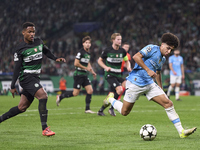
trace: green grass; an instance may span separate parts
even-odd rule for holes
[[[34,149],[38,150],[43,149],[48,150],[52,150],[56,149],[61,150],[141,150],[145,149],[152,150],[178,150],[199,149],[200,142],[199,139],[199,132],[198,130],[192,135],[185,139],[180,139],[178,134],[173,124],[169,120],[164,109],[154,102],[149,102],[145,97],[141,97],[136,103],[131,113],[125,117],[116,112],[117,116],[115,117],[109,115],[107,109],[105,111],[106,116],[98,116],[95,114],[84,114],[85,104],[85,96],[79,96],[72,98],[64,99],[59,107],[56,106],[55,101],[56,96],[49,96],[48,105],[49,114],[48,119],[48,124],[55,133],[56,131],[56,135],[52,137],[43,137],[40,122],[39,114],[37,109],[38,105],[38,100],[36,99],[27,111],[0,124],[0,150],[23,150]],[[174,97],[172,97],[176,110],[180,117],[184,128],[198,127],[200,123],[199,116],[199,110],[200,106],[199,97],[190,96],[188,97],[181,97],[183,101],[174,101]],[[153,124],[157,129],[158,133],[154,141],[144,141],[140,138],[139,133],[140,127],[145,124]],[[18,104],[20,97],[18,96],[13,99],[11,96],[0,96],[0,114],[4,113],[14,106]],[[92,96],[91,110],[98,111],[102,104],[102,101],[106,96]]]

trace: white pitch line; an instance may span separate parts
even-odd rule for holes
[[[144,113],[159,112],[165,112],[164,110],[156,109],[158,110],[153,109],[155,110],[147,110],[143,109],[145,110],[132,110],[131,113]],[[52,116],[53,115],[68,115],[81,114],[85,114],[84,111],[82,112],[74,112],[58,113],[49,113],[48,115]],[[57,109],[49,109],[47,110],[54,111],[69,110],[72,108],[61,108]],[[26,112],[23,114],[18,115],[21,116],[35,116],[39,114],[34,114],[30,113],[26,114]],[[27,110],[27,112],[34,112],[38,111],[37,109],[33,109],[31,110]],[[197,112],[200,110],[194,109],[189,110],[193,112],[197,111]],[[79,107],[75,109],[81,109],[85,110],[84,109],[83,107]],[[183,111],[183,112],[186,110],[181,110],[183,109],[177,111]],[[98,108],[97,106],[96,108]]]

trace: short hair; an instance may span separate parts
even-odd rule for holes
[[[111,43],[113,39],[114,41],[117,36],[121,36],[121,34],[119,33],[113,33],[111,36]]]
[[[91,37],[90,36],[86,36],[82,39],[82,43],[83,43],[88,40],[91,42]]]
[[[30,22],[25,22],[22,26],[23,30],[30,26],[35,27],[34,23]]]
[[[164,43],[165,43],[170,46],[173,46],[175,50],[177,47],[178,47],[180,42],[177,36],[171,33],[164,33],[161,38],[161,42]]]
[[[124,42],[122,45],[122,46],[126,45],[130,45],[129,46],[131,45],[127,42]]]

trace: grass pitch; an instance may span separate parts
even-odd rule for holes
[[[141,150],[146,149],[151,150],[178,150],[199,149],[200,142],[199,139],[199,132],[198,130],[192,135],[185,139],[180,139],[178,134],[173,124],[169,120],[164,109],[154,102],[150,102],[143,96],[137,101],[131,113],[127,116],[123,116],[116,111],[117,116],[113,117],[108,114],[108,108],[104,111],[107,116],[97,116],[97,114],[84,114],[85,104],[85,95],[75,97],[66,99],[62,101],[59,107],[57,107],[55,102],[56,96],[49,96],[49,98],[47,107],[49,111],[48,124],[55,133],[56,131],[56,135],[51,137],[46,137],[42,136],[42,132],[38,110],[38,101],[36,98],[27,111],[0,124],[0,150],[44,150],[52,150],[56,149],[61,150]],[[200,97],[190,96],[180,98],[184,101],[175,101],[173,96],[170,96],[173,102],[177,113],[178,113],[184,128],[190,128],[195,126],[198,128],[200,123],[200,115],[199,111],[200,105]],[[145,124],[151,124],[155,126],[157,130],[157,136],[154,141],[144,141],[140,138],[139,133],[140,127]],[[16,96],[14,99],[10,96],[0,96],[0,115],[4,113],[14,106],[18,105],[20,97]],[[98,111],[102,104],[102,100],[107,96],[92,96],[91,110]]]

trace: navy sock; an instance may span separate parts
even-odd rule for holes
[[[84,110],[90,110],[91,97],[92,95],[91,94],[87,94],[86,97],[85,102],[86,100],[86,109]]]
[[[14,106],[16,107],[13,107],[7,112],[1,116],[0,117],[0,123],[6,120],[19,114],[22,113],[19,109],[18,106]]]
[[[47,123],[48,111],[46,107],[47,99],[40,99],[39,102],[38,108],[40,116],[40,117],[42,128],[43,131],[47,126],[48,128]]]
[[[60,95],[60,101],[64,98],[68,98],[73,96],[73,91],[67,91],[63,93]]]
[[[106,107],[103,105],[102,106],[99,111],[99,112],[103,112]]]

